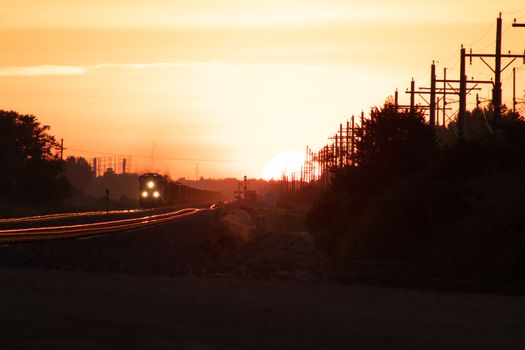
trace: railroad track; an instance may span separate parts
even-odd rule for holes
[[[129,210],[113,210],[108,212],[106,211],[77,212],[40,215],[28,217],[14,218],[0,218],[0,224],[13,224],[33,222],[41,222],[66,219],[97,216],[117,215],[121,214],[122,215],[151,211],[151,209],[131,209]]]
[[[142,217],[101,222],[60,226],[30,228],[12,229],[0,230],[0,244],[41,240],[73,238],[105,234],[128,230],[165,223],[190,216],[210,209],[196,208],[187,208],[181,210],[160,214],[144,216]]]

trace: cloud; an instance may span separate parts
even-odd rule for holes
[[[144,63],[102,63],[87,67],[90,71],[106,69],[134,69],[138,70],[158,68],[202,68],[214,66],[224,63],[220,61],[209,61],[205,62],[166,62]]]
[[[39,65],[37,66],[6,67],[0,68],[0,77],[5,77],[20,76],[24,77],[47,76],[53,76],[57,75],[64,76],[70,76],[83,75],[88,71],[86,67],[82,66],[54,65]]]
[[[172,62],[150,63],[104,63],[88,66],[54,65],[20,66],[0,67],[0,77],[29,77],[52,76],[74,76],[83,75],[92,72],[109,69],[139,70],[159,68],[177,68],[192,69],[207,68],[222,64],[218,61],[212,61],[208,62]]]

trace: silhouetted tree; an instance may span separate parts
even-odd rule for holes
[[[335,171],[330,188],[309,213],[308,222],[315,239],[319,246],[328,251],[333,252],[352,244],[356,251],[363,253],[371,248],[365,246],[371,235],[369,222],[376,220],[382,221],[380,217],[372,219],[370,209],[378,206],[378,199],[386,193],[390,187],[416,172],[421,171],[435,155],[438,149],[433,129],[425,122],[421,111],[397,111],[393,105],[387,102],[382,108],[373,108],[370,114],[370,119],[365,120],[359,133],[356,145],[356,167],[347,167]],[[376,240],[376,244],[383,243]],[[412,212],[415,218],[417,213]],[[347,242],[342,243],[341,238]]]
[[[94,176],[93,171],[90,165],[86,159],[82,157],[77,157],[71,156],[66,159],[65,170],[65,177],[69,180],[70,184],[78,189],[83,190],[90,184]]]
[[[0,111],[0,164],[2,164],[0,175],[1,188],[0,197],[18,201],[28,201],[32,203],[42,203],[59,200],[66,195],[69,187],[66,178],[62,175],[64,163],[58,156],[59,145],[54,137],[48,133],[49,126],[42,126],[34,115],[22,115],[12,111]]]
[[[377,181],[381,181],[377,185],[394,180],[421,167],[436,151],[436,143],[434,131],[425,121],[423,111],[398,111],[393,104],[386,103],[382,108],[373,108],[370,113],[370,118],[365,120],[363,125],[359,132],[356,144],[356,161],[361,169],[365,169],[370,176],[373,172]]]
[[[465,139],[457,139],[454,123],[438,129],[441,148],[435,143],[433,134],[420,116],[398,113],[386,107],[374,110],[370,121],[365,122],[362,137],[358,144],[357,166],[335,171],[332,184],[308,214],[308,225],[317,245],[332,255],[341,258],[390,259],[411,261],[443,271],[452,278],[476,279],[481,283],[492,281],[523,285],[522,272],[525,267],[525,246],[522,241],[525,230],[525,164],[522,157],[525,152],[525,121],[517,114],[505,110],[495,129],[491,131],[492,110],[488,109],[470,111],[466,118]]]

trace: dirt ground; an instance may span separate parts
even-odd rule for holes
[[[178,277],[16,269],[0,269],[0,341],[3,349],[95,349],[296,349],[519,349],[525,342],[525,302],[523,298],[480,295],[447,294],[432,292],[360,286],[343,286],[330,283],[305,284],[295,282],[186,278]]]
[[[219,223],[211,212],[169,224],[122,233],[96,237],[0,246],[0,343],[3,349],[99,349],[383,349],[496,349],[521,348],[525,342],[525,297],[440,292],[341,284],[330,279],[331,262],[311,244],[296,217],[286,212],[277,221],[274,213],[259,212],[248,217],[242,212],[231,212],[232,217]]]

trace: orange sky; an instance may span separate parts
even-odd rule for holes
[[[500,1],[487,4],[477,1],[367,1],[315,0],[309,1],[245,0],[129,1],[19,0],[0,2],[0,107],[37,115],[43,123],[51,125],[53,135],[65,139],[66,153],[90,157],[117,154],[131,157],[136,169],[167,171],[174,177],[194,177],[197,162],[200,174],[206,177],[243,176],[260,177],[266,162],[279,152],[303,150],[307,144],[315,148],[322,146],[341,122],[351,115],[379,104],[397,88],[404,92],[413,76],[418,86],[428,86],[429,67],[433,59],[438,61],[438,76],[446,65],[450,76],[458,76],[459,47],[462,43],[476,52],[493,52],[495,37],[495,21],[499,11],[503,12],[503,49],[522,53],[525,46],[525,28],[509,28],[513,18],[518,17],[525,23],[525,10],[522,0]],[[491,73],[481,62],[467,67],[468,76],[490,79]],[[509,69],[503,73],[504,102],[510,104],[512,81]],[[520,60],[518,67],[518,93],[523,97],[525,70]],[[152,144],[155,158],[152,166]]]

